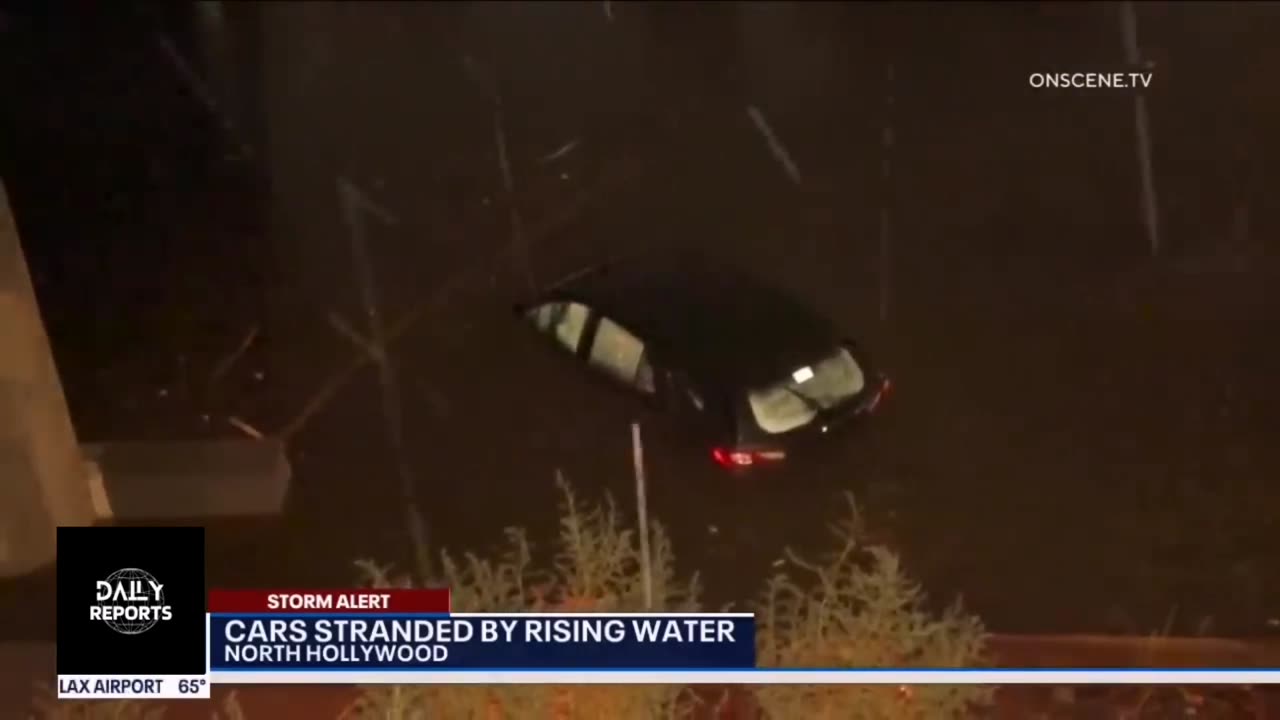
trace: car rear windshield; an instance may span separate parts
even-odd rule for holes
[[[823,411],[835,407],[857,395],[865,386],[864,372],[848,350],[841,348],[813,365],[797,368],[788,376],[777,383],[750,391],[748,400],[755,421],[759,428],[769,434],[780,434],[808,425]]]

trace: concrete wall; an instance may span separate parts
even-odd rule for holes
[[[23,574],[52,561],[56,552],[55,529],[57,525],[82,525],[91,523],[95,516],[88,484],[57,370],[41,318],[17,232],[4,190],[0,185],[0,338],[0,468],[0,578]]]

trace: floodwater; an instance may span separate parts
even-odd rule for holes
[[[683,569],[701,571],[710,602],[750,600],[786,545],[814,548],[814,529],[839,518],[845,489],[858,498],[874,538],[892,544],[934,599],[962,598],[995,629],[1264,633],[1280,599],[1275,522],[1280,445],[1276,200],[1269,193],[1280,108],[1269,94],[1280,53],[1271,39],[1280,13],[1273,4],[1142,4],[1141,37],[1154,74],[1148,105],[1162,224],[1157,258],[1142,227],[1132,92],[1032,90],[1030,72],[1119,70],[1124,52],[1116,9],[1094,4],[395,4],[270,3],[191,18],[10,18],[12,115],[18,143],[4,170],[80,436],[87,441],[237,435],[231,417],[271,434],[288,427],[296,481],[284,519],[211,525],[210,585],[305,585],[353,582],[357,557],[409,563],[404,504],[407,484],[420,503],[432,546],[483,551],[500,543],[504,526],[526,526],[543,548],[554,530],[557,470],[588,500],[608,490],[626,513],[633,507],[629,423],[651,421],[547,355],[510,318],[511,301],[581,265],[637,250],[693,246],[747,267],[821,308],[876,352],[897,390],[880,422],[846,440],[819,474],[784,486],[728,488],[706,468],[673,465],[658,438],[647,449],[653,513],[671,528]],[[294,422],[318,389],[360,350],[333,326],[368,327],[352,233],[368,246],[379,312],[390,323],[414,307],[427,307],[393,347],[404,452],[391,445],[377,373],[366,366],[315,414]],[[255,341],[224,378],[210,382],[212,370],[256,327]],[[354,187],[374,210],[344,217],[339,187]]]

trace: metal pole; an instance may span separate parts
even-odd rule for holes
[[[647,497],[640,424],[632,423],[631,428],[634,471],[636,483],[637,506],[641,559],[641,567],[644,595],[645,609],[650,611],[653,607],[652,570],[649,543],[649,527],[647,517]]]
[[[1161,248],[1158,220],[1158,207],[1151,156],[1149,120],[1144,95],[1139,91],[1134,98],[1137,156],[1142,189],[1143,217],[1152,256],[1159,255]],[[1125,48],[1126,61],[1133,68],[1139,67],[1142,63],[1138,41],[1136,9],[1131,1],[1126,0],[1121,6],[1121,22]]]

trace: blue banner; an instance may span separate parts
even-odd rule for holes
[[[249,615],[214,614],[210,616],[210,666],[213,671],[310,670],[609,669],[730,669],[755,668],[755,620],[750,614],[674,614],[628,615],[580,614],[459,615],[347,614]]]

